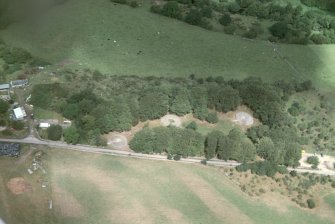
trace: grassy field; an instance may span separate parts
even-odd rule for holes
[[[85,67],[99,70],[104,73],[122,75],[185,76],[194,74],[200,77],[215,76],[223,76],[228,79],[233,78],[243,78],[251,76],[257,76],[270,81],[278,79],[290,80],[295,79],[311,79],[325,93],[330,95],[332,99],[335,82],[335,56],[335,46],[329,45],[318,46],[278,45],[276,52],[272,45],[265,41],[256,41],[248,40],[221,33],[208,31],[176,20],[157,15],[149,12],[150,3],[148,0],[141,2],[141,7],[135,9],[125,5],[114,4],[107,0],[96,1],[92,0],[70,0],[66,4],[55,7],[43,15],[43,19],[33,21],[29,20],[13,25],[7,30],[0,32],[1,37],[11,45],[22,47],[36,55],[55,63],[66,64],[72,68]]]
[[[334,193],[330,195],[329,194],[326,198],[325,196],[325,201],[334,211],[335,209],[335,195]]]
[[[29,21],[11,26],[8,30],[2,31],[0,35],[10,44],[28,49],[34,54],[47,59],[54,63],[69,60],[87,67],[98,69],[102,72],[111,74],[124,75],[187,76],[194,73],[199,76],[222,75],[228,78],[243,78],[251,75],[258,76],[268,80],[279,78],[292,79],[293,72],[273,51],[272,47],[265,42],[251,41],[220,33],[208,31],[198,27],[188,25],[182,22],[154,14],[149,11],[150,1],[142,1],[142,7],[134,9],[129,6],[114,4],[107,0],[96,1],[92,0],[72,0],[65,4],[57,7],[46,13],[43,18],[37,21]]]
[[[334,211],[323,212],[318,208],[312,211],[298,208],[295,204],[284,198],[272,198],[276,203],[257,198],[251,198],[246,195],[216,168],[170,162],[148,161],[134,159],[86,154],[62,150],[48,150],[48,174],[51,185],[51,193],[44,192],[36,182],[37,175],[27,175],[26,168],[29,162],[29,155],[26,161],[19,163],[15,159],[1,158],[0,191],[1,198],[0,211],[0,217],[9,223],[97,223],[101,224],[110,223],[267,223],[270,219],[272,223],[334,223]],[[9,178],[21,176],[33,185],[33,190],[22,195],[12,195],[5,186]],[[53,200],[53,210],[49,210],[47,202],[50,195]]]

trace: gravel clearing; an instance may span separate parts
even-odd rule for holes
[[[174,115],[166,115],[160,119],[160,123],[161,122],[163,126],[167,126],[171,125],[177,127],[181,127],[181,120],[178,116]]]
[[[128,146],[128,142],[126,137],[122,135],[116,134],[118,135],[113,135],[108,141],[108,145],[110,145],[115,148],[117,149],[121,149]]]
[[[236,122],[242,125],[248,126],[253,125],[254,121],[253,116],[245,112],[237,112],[235,115]]]

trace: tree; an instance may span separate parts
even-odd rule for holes
[[[149,91],[142,96],[139,100],[139,115],[141,120],[143,121],[151,119],[156,119],[161,117],[167,114],[169,105],[168,100],[168,96],[162,92],[153,90],[154,91]]]
[[[166,16],[169,17],[179,19],[181,16],[181,11],[179,7],[177,2],[175,1],[170,1],[166,3],[163,7],[161,13]]]
[[[209,18],[212,18],[212,9],[208,6],[207,6],[203,8],[202,7],[201,12],[202,16]]]
[[[208,85],[208,103],[210,108],[214,108],[218,111],[228,112],[228,111],[236,109],[237,106],[240,105],[241,101],[238,90],[233,89],[231,86],[227,85],[219,85],[215,83]]]
[[[170,112],[180,116],[184,115],[191,112],[192,108],[189,99],[189,92],[184,88],[180,88],[178,89],[177,89],[174,97],[171,104],[170,108]]]
[[[107,142],[100,134],[101,131],[98,129],[92,129],[94,130],[90,130],[87,135],[87,142],[91,145],[102,146],[106,146],[107,144]]]
[[[205,153],[206,159],[210,159],[216,157],[217,151],[218,149],[219,139],[225,136],[224,135],[222,132],[218,131],[211,131],[207,136],[205,143]]]
[[[197,130],[198,126],[197,128],[197,123],[194,121],[190,122],[186,127],[188,129]]]
[[[57,141],[61,139],[62,133],[62,126],[58,125],[50,125],[52,126],[48,127],[47,131],[48,137],[48,139],[55,141]]]
[[[63,112],[64,117],[65,117],[72,120],[78,117],[79,113],[79,108],[77,104],[67,104],[64,109]]]
[[[312,164],[313,169],[314,168],[318,168],[317,167],[319,164],[319,158],[316,156],[309,156],[307,159],[307,163]]]
[[[140,131],[136,133],[129,143],[130,148],[136,152],[151,153],[153,153],[154,149],[155,143],[154,131],[152,129],[148,128],[145,128]]]
[[[315,207],[315,203],[313,199],[307,199],[307,204],[310,209],[316,208]]]
[[[206,118],[206,119],[208,122],[213,124],[218,122],[219,120],[217,114],[217,112],[210,112]]]
[[[201,85],[198,85],[191,88],[191,93],[190,100],[193,110],[193,115],[197,118],[201,120],[205,120],[208,114],[207,101],[207,90],[205,86]]]
[[[254,159],[256,155],[256,150],[254,146],[250,140],[239,130],[235,128],[234,127],[229,133],[227,137],[219,139],[218,150],[218,157],[221,159],[227,160],[231,159],[234,160],[241,162],[245,162],[249,161],[254,160]]]
[[[199,11],[195,9],[191,9],[189,13],[187,14],[185,18],[185,22],[192,25],[200,25],[202,21],[202,13]]]
[[[8,111],[9,107],[9,103],[8,102],[1,99],[0,100],[0,114],[4,114]]]
[[[280,22],[276,23],[269,28],[270,31],[272,35],[281,39],[285,38],[289,30],[287,24],[283,22]]]
[[[106,113],[106,119],[107,123],[106,125],[108,130],[111,131],[118,131],[118,132],[130,130],[132,126],[133,120],[132,114],[128,105],[125,98],[121,97],[115,97],[117,98],[111,100],[108,105],[108,107]]]
[[[283,161],[282,158],[283,155],[282,155],[281,151],[278,150],[272,140],[268,137],[264,137],[260,139],[258,144],[257,145],[257,154],[262,158],[271,162],[275,164],[279,164]]]
[[[71,125],[69,128],[65,129],[63,134],[64,136],[64,140],[69,144],[77,144],[79,142],[79,138],[80,136],[77,129],[74,125]]]

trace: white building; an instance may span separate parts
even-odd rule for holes
[[[40,123],[39,126],[40,128],[45,129],[50,127],[50,124],[48,123]]]
[[[20,107],[16,108],[13,110],[15,118],[15,119],[19,120],[23,119],[27,116],[25,111],[23,107]]]

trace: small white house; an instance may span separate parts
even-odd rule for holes
[[[48,123],[40,123],[39,126],[39,128],[45,129],[50,127],[50,124]]]
[[[17,108],[16,108],[13,110],[15,118],[18,120],[23,119],[27,116],[25,111],[23,107],[19,107]]]

